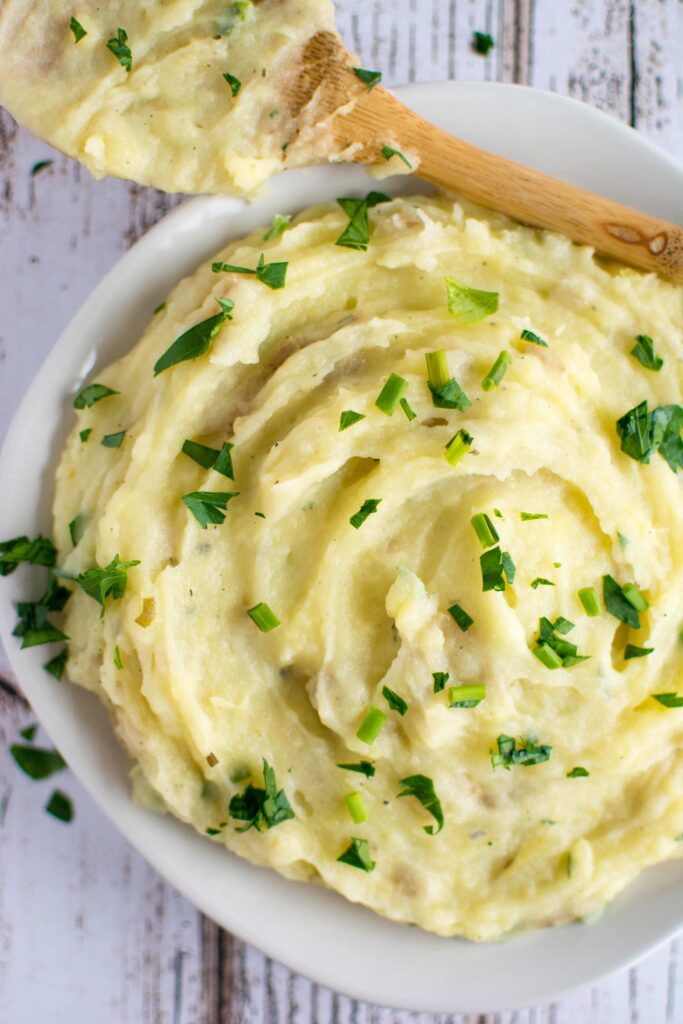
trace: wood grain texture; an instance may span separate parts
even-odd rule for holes
[[[299,977],[217,928],[155,874],[110,825],[67,771],[56,782],[75,800],[76,820],[66,827],[43,813],[54,780],[35,784],[20,774],[6,751],[20,729],[34,720],[27,704],[17,692],[0,651],[0,1024],[297,1024],[683,1024],[683,941],[673,942],[635,967],[551,1005],[498,1014],[438,1016],[402,1013],[354,1002]],[[683,2],[677,0],[339,0],[339,20],[347,45],[358,53],[364,66],[383,69],[386,85],[450,78],[501,80],[549,89],[582,98],[630,124],[683,159]],[[81,169],[16,127],[9,116],[0,111],[0,227],[3,256],[0,273],[0,438],[31,378],[60,331],[90,290],[126,249],[181,198],[111,180],[96,183]],[[473,30],[490,31],[498,44],[485,59],[471,51]],[[32,178],[31,166],[46,158],[55,162]]]

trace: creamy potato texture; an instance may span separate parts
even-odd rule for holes
[[[253,275],[213,273],[208,263],[177,287],[133,350],[95,379],[117,392],[80,413],[58,471],[54,526],[63,568],[73,574],[120,559],[134,560],[123,597],[100,605],[78,587],[66,609],[70,679],[98,692],[110,707],[118,734],[169,811],[240,855],[290,877],[316,880],[388,916],[438,933],[487,940],[530,926],[554,924],[595,913],[646,866],[677,855],[683,830],[683,710],[662,705],[650,695],[682,691],[680,631],[683,625],[683,510],[681,481],[658,452],[644,465],[621,451],[615,421],[646,398],[652,408],[681,402],[682,290],[647,275],[596,260],[591,250],[442,197],[386,201],[372,208],[367,252],[334,245],[348,220],[337,206],[312,208],[267,242],[262,228],[216,257],[227,264],[255,268],[259,260],[288,262],[285,288],[271,290]],[[240,831],[228,804],[248,786],[263,788],[263,758],[273,768],[295,816],[269,829]],[[235,303],[205,354],[153,376],[155,362],[184,331],[218,313],[217,296]],[[470,518],[486,512],[517,569],[497,578],[505,589],[484,591],[480,557],[485,553]],[[533,655],[541,617],[575,624],[561,636],[589,660],[551,669]],[[440,349],[471,404],[463,410],[435,406],[427,382],[426,355]],[[601,588],[604,575],[635,586],[649,603],[636,630],[606,611]],[[499,296],[499,310],[467,323],[447,307],[446,277]],[[182,499],[194,491],[232,493],[223,523],[203,529]],[[230,442],[234,481],[180,453],[186,439],[214,448]],[[443,830],[415,795],[398,798],[402,779],[419,774],[430,780],[443,812]],[[526,751],[551,748],[536,764],[491,765],[501,735]],[[391,373],[405,379],[411,420],[399,404],[389,416],[374,403]],[[638,334],[651,335],[664,367],[649,371],[630,353]],[[485,698],[473,707],[449,707],[449,687],[485,684]],[[372,872],[338,861],[353,837],[367,840]],[[371,745],[355,735],[372,705],[387,716]],[[461,428],[474,439],[455,466],[444,457],[445,447]],[[481,383],[502,350],[512,358],[499,385],[486,392]],[[263,633],[246,613],[264,601],[281,624]],[[601,612],[590,618],[577,597],[583,587],[595,587]],[[352,822],[344,797],[360,792],[368,819]],[[465,632],[447,611],[457,602],[474,621]],[[358,529],[349,520],[370,499],[380,502]],[[366,760],[375,766],[372,778],[337,766]],[[67,525],[80,514],[86,527],[74,549]],[[386,702],[385,686],[407,702],[403,716]],[[102,447],[101,437],[126,430],[120,448]],[[350,409],[364,417],[340,432],[340,416]],[[654,651],[625,661],[626,644]],[[434,673],[450,674],[444,690],[435,693]],[[520,336],[533,331],[548,347]]]
[[[98,178],[108,173],[172,191],[253,193],[280,169],[339,156],[321,124],[315,128],[315,99],[293,118],[286,93],[300,74],[305,44],[317,33],[335,33],[332,0],[141,0],[81,0],[73,5],[62,0],[0,0],[0,101],[23,125],[84,164]],[[365,89],[357,82],[359,96]]]

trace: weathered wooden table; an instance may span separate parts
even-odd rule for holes
[[[60,784],[75,799],[76,819],[68,827],[43,813],[51,782],[36,783],[19,773],[6,748],[33,718],[0,653],[0,1024],[201,1024],[417,1021],[419,1017],[355,1003],[296,976],[216,927],[168,885],[120,837],[71,776],[63,775]],[[504,80],[567,93],[612,113],[683,159],[683,2],[679,0],[369,0],[338,0],[340,25],[348,44],[360,54],[363,66],[382,69],[388,84],[451,78]],[[0,212],[2,239],[0,289],[0,439],[43,356],[88,292],[125,250],[180,199],[118,181],[93,182],[85,171],[17,128],[9,116],[0,111]],[[453,1024],[504,1024],[660,1024],[683,1021],[683,944],[676,940],[635,967],[552,1005],[496,1015],[453,1016]],[[470,45],[473,30],[490,31],[497,44],[486,58],[475,54]],[[30,169],[45,158],[54,162],[31,178]]]

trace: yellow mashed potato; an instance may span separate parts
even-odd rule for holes
[[[310,39],[320,33],[335,33],[332,0],[223,0],[79,0],[73,4],[58,0],[0,0],[0,102],[27,128],[86,165],[96,177],[111,174],[173,191],[254,193],[270,177],[283,168],[340,156],[317,117],[315,93],[302,109],[291,109],[287,93],[302,71],[302,56]],[[362,82],[353,80],[349,103],[366,91]]]
[[[681,402],[682,290],[655,278],[597,260],[591,250],[441,196],[387,201],[371,208],[368,251],[334,245],[348,219],[337,206],[309,209],[268,242],[262,229],[228,247],[217,259],[246,268],[287,261],[286,286],[272,290],[255,276],[202,268],[178,286],[131,352],[96,378],[116,393],[81,411],[58,470],[54,526],[63,570],[74,575],[119,558],[131,562],[125,592],[99,603],[78,587],[66,611],[70,679],[100,693],[146,784],[171,812],[241,856],[294,878],[316,880],[386,916],[439,933],[481,940],[595,913],[646,866],[677,855],[683,830],[683,711],[651,697],[682,691],[683,515],[680,478],[657,450],[646,465],[622,451],[615,421],[647,398],[650,410]],[[155,364],[186,329],[219,314],[216,297],[235,303],[204,355],[152,374]],[[463,409],[436,407],[427,380],[426,355],[440,350],[470,405]],[[197,492],[231,493],[223,524],[202,526],[182,497]],[[234,480],[180,452],[187,439],[218,451],[228,441]],[[407,406],[383,412],[375,402],[392,372],[405,381]],[[657,373],[630,354],[637,335],[649,335],[664,365]],[[356,736],[372,707],[387,717],[370,744]],[[264,633],[247,613],[263,602],[281,624]],[[481,385],[502,350],[510,355],[505,374],[490,391]],[[485,589],[481,558],[511,556],[491,577],[499,589]],[[446,277],[499,298],[453,294],[447,305]],[[483,513],[501,540],[480,539],[470,520]],[[459,686],[484,687],[473,706],[456,707]],[[577,594],[594,587],[600,614],[589,616]],[[346,798],[359,793],[367,820],[352,821]],[[550,642],[535,656],[541,616],[550,619]],[[264,758],[277,780],[264,809]],[[238,812],[250,803],[264,813],[251,826]],[[349,521],[369,501],[379,502],[358,527]],[[350,410],[364,417],[340,431],[340,416]],[[372,777],[337,766],[371,762]],[[100,439],[126,431],[118,448],[103,447]],[[456,461],[450,439],[469,437]],[[617,587],[604,605],[603,576]],[[75,549],[67,525],[80,516]],[[641,653],[625,660],[627,644]]]

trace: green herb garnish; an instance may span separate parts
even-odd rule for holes
[[[653,653],[655,649],[642,647],[630,644],[627,644],[624,652],[624,660],[630,660],[645,657]]]
[[[622,590],[622,594],[635,610],[639,612],[646,611],[649,607],[649,603],[645,597],[633,583],[628,583],[623,585]]]
[[[347,809],[354,823],[358,824],[367,820],[368,815],[366,806],[362,796],[359,792],[355,791],[348,794],[344,799]]]
[[[653,340],[650,336],[644,335],[638,335],[636,338],[636,344],[631,353],[645,368],[659,373],[665,361],[655,353]]]
[[[683,468],[683,441],[680,434],[683,429],[683,406],[677,405],[659,406],[649,412],[647,399],[621,417],[616,423],[617,433],[621,440],[621,450],[634,459],[644,464],[649,464],[652,454],[658,452],[667,462],[671,470],[676,473],[678,469]]]
[[[603,600],[606,611],[633,629],[640,629],[640,624],[639,612],[625,594],[623,589],[611,575],[605,574],[603,578]]]
[[[381,82],[382,76],[382,72],[353,67],[352,69],[354,73],[367,87],[367,91],[369,92]]]
[[[74,41],[77,45],[88,33],[78,21],[76,18],[72,16],[69,23],[69,27],[74,37]]]
[[[474,50],[479,54],[486,56],[495,45],[495,41],[491,34],[478,31],[474,31],[473,36],[472,45]]]
[[[215,337],[227,320],[232,320],[233,300],[215,298],[221,308],[221,312],[203,321],[194,325],[177,338],[162,356],[156,362],[154,368],[154,377],[178,363],[188,360],[193,360],[206,353],[210,347]]]
[[[120,448],[126,435],[127,431],[125,429],[108,435],[104,435],[101,440],[101,445],[108,448],[116,449]]]
[[[281,624],[280,621],[266,602],[260,602],[246,612],[262,633],[266,633],[276,628]]]
[[[114,600],[120,600],[124,595],[127,585],[127,570],[140,564],[139,560],[121,561],[117,553],[106,568],[93,568],[85,571],[77,577],[77,581],[84,591],[104,608],[106,599],[109,595]]]
[[[67,647],[64,647],[61,652],[51,659],[42,667],[58,681],[62,679],[66,666],[68,655]]]
[[[114,652],[113,661],[115,668],[119,671],[123,669],[123,663],[121,654],[120,649],[116,644]]]
[[[376,770],[374,764],[366,760],[362,760],[357,763],[346,763],[338,764],[337,767],[350,771],[360,773],[368,777],[374,777]]]
[[[87,386],[81,390],[74,400],[73,404],[74,408],[80,410],[91,407],[96,403],[107,397],[119,394],[121,393],[99,383],[94,383]]]
[[[583,767],[580,766],[576,766],[566,773],[566,777],[568,778],[589,777],[590,773]]]
[[[587,615],[591,617],[597,617],[600,613],[600,608],[597,593],[594,587],[588,587],[582,588],[577,592],[582,605]]]
[[[19,731],[19,735],[28,742],[32,742],[34,739],[38,729],[38,725],[35,723],[24,728]]]
[[[209,524],[219,525],[223,523],[226,515],[225,510],[230,500],[238,495],[239,492],[196,491],[182,496],[182,499],[202,529],[206,529]]]
[[[80,431],[79,435],[81,443],[86,443],[92,433],[92,428],[87,428]]]
[[[277,290],[285,287],[288,262],[265,263],[265,256],[261,253],[257,266],[253,269],[215,261],[212,265],[212,273],[228,272],[255,276],[257,280],[264,284],[272,290]]]
[[[391,416],[402,397],[408,389],[408,382],[403,378],[397,374],[392,372],[386,381],[382,389],[375,402],[375,406],[387,415]]]
[[[487,513],[476,513],[471,518],[471,523],[483,548],[488,548],[499,542],[499,536]]]
[[[546,745],[538,745],[529,740],[523,741],[517,741],[512,737],[502,734],[497,737],[497,751],[490,751],[491,761],[493,769],[502,765],[508,771],[512,765],[533,766],[548,761],[553,747]]]
[[[229,804],[229,813],[231,817],[247,822],[244,826],[235,829],[242,834],[253,827],[260,832],[267,830],[295,817],[286,795],[283,789],[277,790],[275,771],[264,758],[263,762],[264,788],[255,787],[250,783],[242,794],[237,794],[232,797]]]
[[[440,408],[449,408],[465,411],[470,407],[471,403],[468,397],[456,379],[450,376],[445,350],[441,349],[431,353],[426,353],[426,360],[428,375],[428,384],[434,406]]]
[[[54,160],[50,159],[39,161],[33,165],[30,171],[30,177],[32,178],[39,174],[42,170],[46,169],[54,164]]]
[[[408,708],[407,702],[398,694],[385,685],[382,689],[382,694],[387,702],[391,710],[397,711],[400,716],[404,716]]]
[[[350,844],[337,859],[337,861],[357,868],[369,873],[375,868],[375,863],[371,858],[368,840],[361,838],[352,838]]]
[[[412,164],[405,155],[399,150],[385,144],[381,149],[382,156],[388,161],[395,156],[399,158],[409,170],[412,170]]]
[[[482,381],[482,389],[487,392],[492,391],[501,382],[511,361],[510,355],[505,351],[501,351],[491,368]]]
[[[128,38],[126,31],[119,27],[117,31],[117,36],[109,40],[106,45],[109,50],[117,59],[123,68],[129,73],[132,67],[132,56],[131,51],[127,44]]]
[[[71,595],[69,590],[59,585],[55,577],[51,573],[45,594],[36,602],[21,602],[17,604],[18,621],[11,635],[22,638],[21,649],[62,641],[68,639],[62,632],[49,621],[47,617],[50,612],[61,612]]]
[[[350,517],[349,522],[354,528],[359,529],[370,515],[376,513],[379,505],[383,499],[366,499],[360,509]]]
[[[79,513],[68,525],[69,532],[73,547],[75,548],[81,540],[85,530],[89,517],[87,513]]]
[[[678,708],[683,707],[683,696],[675,692],[668,692],[666,693],[652,694],[653,699],[655,700],[665,707],[670,708]]]
[[[546,578],[538,577],[532,581],[531,586],[534,589],[538,589],[539,586],[555,586],[554,582],[551,581]]]
[[[537,345],[541,347],[549,347],[547,342],[540,336],[531,330],[523,329],[520,335],[521,339]]]
[[[32,779],[38,781],[48,778],[66,768],[66,763],[56,750],[18,744],[12,744],[9,752],[20,769]]]
[[[57,819],[69,824],[73,819],[74,814],[72,801],[65,793],[57,789],[51,795],[45,807],[46,812]]]
[[[450,277],[445,277],[448,310],[460,324],[468,324],[490,316],[499,309],[499,293],[482,291],[463,284]]]
[[[0,543],[0,577],[7,576],[14,572],[20,563],[24,563],[49,567],[53,567],[56,563],[57,551],[52,541],[40,535],[32,540],[24,536],[11,539]]]
[[[384,712],[372,705],[366,713],[360,726],[356,733],[356,737],[364,743],[370,745],[376,740],[386,721],[386,716]]]
[[[229,87],[233,98],[239,94],[242,86],[240,79],[228,72],[224,72],[223,76]]]
[[[380,192],[369,192],[365,199],[353,199],[341,198],[336,200],[349,219],[349,223],[336,241],[336,245],[362,251],[367,251],[369,240],[369,232],[368,209],[380,203],[390,201],[390,197]]]
[[[220,450],[215,449],[186,439],[180,451],[205,469],[212,468],[222,475],[234,480],[234,473],[231,454],[234,445],[224,441]]]
[[[341,412],[339,426],[339,432],[349,428],[358,422],[365,418],[365,414],[361,414],[351,410],[345,410]]]
[[[475,708],[486,696],[486,688],[484,684],[475,684],[450,687],[448,691],[448,699],[449,707],[456,708]]]
[[[417,414],[413,410],[405,397],[401,398],[399,403],[407,418],[409,422],[415,419]]]
[[[497,546],[484,552],[480,557],[480,564],[482,576],[482,583],[484,592],[492,590],[499,591],[504,591],[506,587],[502,554],[500,547]]]
[[[443,691],[450,677],[449,672],[436,672],[431,674],[434,682],[433,689],[434,693],[438,693]]]
[[[550,669],[555,669],[561,667],[567,668],[589,659],[589,656],[579,656],[577,646],[562,638],[575,628],[574,624],[560,615],[554,622],[543,616],[539,621],[539,634],[536,640],[536,646],[532,652],[540,662]]]
[[[263,240],[267,241],[277,237],[283,233],[289,226],[292,219],[292,215],[284,215],[276,214],[272,222],[270,227],[263,236]]]
[[[435,792],[432,779],[424,775],[417,774],[399,780],[399,785],[403,788],[397,795],[398,797],[413,796],[418,799],[427,812],[431,814],[437,822],[438,828],[430,825],[422,828],[430,835],[438,834],[444,826],[444,818],[440,802]]]
[[[521,512],[520,517],[521,521],[530,521],[544,519],[548,519],[548,514],[540,513],[533,513]]]
[[[461,428],[455,436],[449,441],[445,447],[444,456],[446,460],[452,467],[456,466],[465,454],[469,451],[474,439],[465,429]]]
[[[465,632],[473,625],[474,621],[472,617],[464,610],[460,604],[456,603],[447,609],[448,613],[454,620],[463,632]]]

